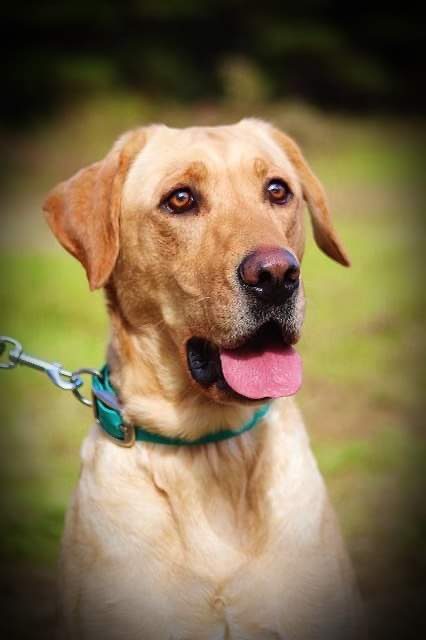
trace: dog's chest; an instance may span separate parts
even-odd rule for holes
[[[89,539],[84,546],[85,560],[81,558],[80,576],[83,582],[79,606],[88,607],[83,614],[102,629],[103,637],[109,639],[108,633],[118,619],[126,629],[126,638],[152,640],[167,638],[176,640],[203,639],[267,640],[281,637],[284,630],[297,639],[297,627],[303,624],[305,633],[309,617],[318,624],[320,606],[326,596],[324,590],[330,589],[330,599],[337,593],[334,568],[330,566],[330,558],[321,560],[316,543],[298,538],[296,530],[286,534],[281,523],[281,532],[268,532],[267,538],[250,537],[250,532],[230,534],[231,514],[221,514],[215,520],[213,512],[219,513],[219,505],[214,503],[205,515],[193,505],[192,521],[185,512],[184,523],[159,505],[157,514],[152,503],[147,511],[122,510],[114,525],[106,520],[102,523],[106,534],[93,545]],[[88,546],[92,544],[96,549],[86,566]],[[129,522],[139,521],[139,527],[128,526]]]
[[[70,512],[65,540],[65,573],[72,573],[66,561],[77,567],[80,593],[74,594],[75,600],[88,607],[87,615],[103,624],[106,620],[125,619],[129,638],[137,637],[152,638],[272,638],[282,623],[282,616],[297,620],[297,608],[306,612],[306,602],[315,609],[316,582],[330,583],[328,560],[318,553],[323,495],[323,485],[309,454],[297,455],[297,465],[289,463],[280,477],[276,468],[271,475],[264,469],[252,467],[248,476],[242,470],[226,477],[220,464],[207,466],[200,461],[166,457],[147,467],[147,460],[130,459],[111,468],[116,451],[107,450],[101,464],[84,467],[74,506]],[[299,570],[309,563],[310,573],[308,581]],[[294,601],[293,593],[301,593],[301,602]],[[296,582],[297,590],[287,587]]]

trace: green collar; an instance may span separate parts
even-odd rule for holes
[[[140,426],[133,426],[125,424],[121,415],[120,407],[116,393],[110,382],[108,365],[101,370],[101,377],[93,377],[92,390],[95,415],[99,424],[107,435],[111,437],[117,444],[127,447],[133,446],[135,440],[176,446],[189,445],[198,445],[220,441],[235,437],[255,427],[266,414],[270,407],[269,403],[262,405],[247,422],[237,429],[225,429],[206,435],[194,440],[189,440],[182,438],[172,438],[151,432]]]

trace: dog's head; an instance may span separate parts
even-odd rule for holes
[[[83,264],[92,289],[105,286],[128,331],[136,335],[149,326],[161,325],[171,338],[189,380],[217,401],[258,399],[295,393],[300,383],[300,361],[291,346],[299,339],[303,319],[304,298],[300,269],[304,248],[303,212],[306,201],[311,215],[315,239],[325,254],[344,265],[350,264],[331,223],[323,188],[308,166],[295,142],[268,124],[252,119],[231,126],[178,129],[155,126],[127,133],[115,145],[105,159],[80,171],[49,194],[44,206],[50,226],[64,247]]]

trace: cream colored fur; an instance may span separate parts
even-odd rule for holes
[[[321,476],[312,455],[300,416],[291,400],[278,400],[262,426],[233,440],[193,449],[140,444],[127,451],[108,441],[95,425],[82,450],[82,474],[67,517],[62,558],[64,609],[71,638],[137,639],[152,640],[168,639],[313,640],[360,638],[357,596],[349,564]]]
[[[127,450],[110,441],[96,424],[83,444],[81,476],[67,515],[61,555],[62,608],[67,637],[77,640],[345,640],[361,638],[359,599],[348,557],[299,413],[292,399],[279,399],[256,428],[234,439],[195,447],[174,447],[139,442]],[[59,240],[84,264],[92,287],[105,285],[113,332],[107,357],[127,420],[167,435],[195,437],[226,427],[239,427],[256,408],[213,390],[201,390],[188,373],[183,346],[190,335],[203,335],[228,345],[243,329],[247,312],[233,275],[241,256],[253,245],[273,242],[290,247],[301,260],[303,255],[303,200],[308,200],[319,244],[335,260],[348,264],[331,224],[322,189],[293,142],[264,123],[249,120],[232,127],[179,130],[155,127],[134,132],[121,139],[106,158],[57,188],[45,203],[48,219]],[[194,218],[177,220],[158,210],[157,204],[166,190],[182,178],[205,189],[209,211]],[[271,173],[285,176],[295,195],[290,208],[280,211],[265,206],[260,196],[262,180]],[[293,322],[300,329],[303,317],[303,288]]]

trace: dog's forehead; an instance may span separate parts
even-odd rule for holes
[[[278,168],[290,179],[296,179],[296,172],[285,152],[274,139],[267,125],[254,121],[243,121],[234,125],[210,127],[193,127],[182,129],[177,129],[160,125],[152,127],[148,130],[146,144],[133,161],[126,180],[123,196],[125,201],[130,201],[137,195],[154,193],[160,183],[168,177],[182,173],[195,164],[204,166],[207,172],[219,177],[234,171],[242,175],[267,173],[270,167]]]

